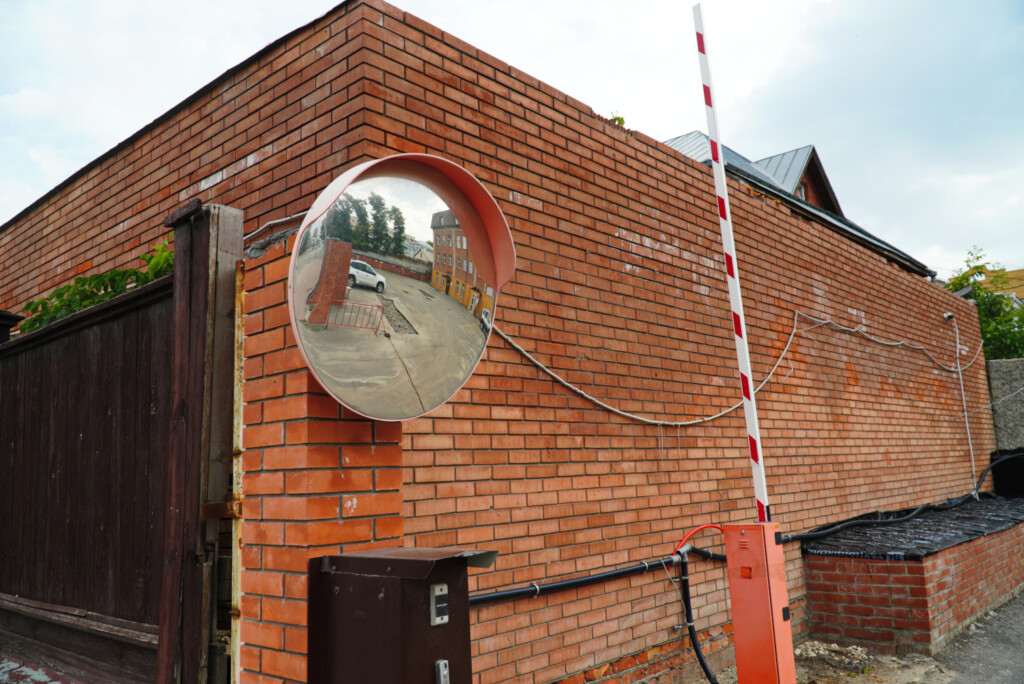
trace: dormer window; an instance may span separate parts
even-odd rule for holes
[[[802,200],[806,200],[806,183],[802,182],[797,186],[795,195]]]

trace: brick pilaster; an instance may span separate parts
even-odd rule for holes
[[[305,682],[307,558],[362,548],[400,544],[403,532],[402,512],[401,424],[370,421],[350,413],[324,392],[305,365],[289,324],[285,284],[293,237],[246,263],[243,470],[242,577],[241,664],[244,681],[266,681],[266,677]]]

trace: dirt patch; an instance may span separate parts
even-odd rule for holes
[[[393,299],[383,297],[378,295],[384,309],[384,314],[390,326],[392,332],[398,334],[419,334],[414,327],[395,305]]]
[[[797,671],[797,684],[849,684],[853,682],[876,684],[950,684],[954,676],[946,666],[929,657],[918,654],[910,654],[903,656],[889,656],[875,655],[863,647],[839,645],[808,640],[795,648]],[[720,684],[737,684],[735,666],[716,676]]]

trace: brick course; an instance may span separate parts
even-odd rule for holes
[[[25,210],[0,231],[0,308],[15,310],[78,273],[127,266],[162,236],[153,227],[183,201],[197,197],[244,210],[246,232],[304,210],[333,178],[356,162],[407,150],[450,157],[481,179],[505,211],[517,246],[518,270],[498,303],[496,325],[564,378],[618,408],[661,420],[693,420],[717,414],[740,400],[710,171],[644,135],[616,126],[565,94],[392,6],[369,1],[347,3],[226,73]],[[329,400],[306,369],[287,322],[285,283],[292,237],[245,261],[245,296],[242,665],[246,681],[302,680],[304,673],[305,558],[374,544],[463,545],[500,550],[496,567],[470,576],[473,592],[556,579],[667,556],[685,531],[703,522],[751,521],[754,512],[742,417],[736,413],[690,427],[653,427],[612,415],[555,383],[494,335],[477,372],[451,402],[422,418],[395,425],[362,420]],[[789,532],[881,508],[900,508],[961,494],[972,485],[956,378],[918,352],[823,327],[797,337],[779,372],[758,396],[772,514]],[[878,338],[911,340],[949,364],[954,338],[941,313],[954,310],[972,354],[980,341],[973,307],[790,208],[729,181],[754,376],[763,379],[785,346],[797,311],[864,328]],[[674,585],[655,574],[473,611],[474,668],[479,681],[558,681],[676,643],[681,610]],[[698,631],[730,639],[724,568],[699,563],[692,578]],[[983,359],[964,373],[970,409],[988,403]],[[993,449],[990,414],[985,409],[971,417],[976,453]],[[805,595],[802,561],[795,546],[786,555],[792,602]],[[794,629],[807,630],[803,611],[795,612]]]

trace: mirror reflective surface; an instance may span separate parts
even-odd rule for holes
[[[498,298],[495,258],[478,212],[465,212],[469,202],[444,178],[431,184],[448,197],[448,203],[430,186],[404,176],[417,174],[362,176],[350,184],[331,185],[314,206],[321,214],[304,223],[295,242],[289,285],[293,325],[302,354],[322,386],[340,402],[364,416],[385,420],[399,420],[420,416],[449,400],[472,374],[486,346]]]

